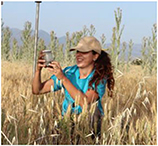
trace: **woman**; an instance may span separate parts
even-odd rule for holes
[[[101,100],[105,92],[105,88],[107,83],[108,91],[109,95],[112,96],[114,85],[113,71],[109,56],[106,52],[102,51],[101,46],[98,40],[94,37],[83,37],[79,42],[77,46],[70,49],[70,51],[76,50],[76,65],[70,67],[66,67],[63,71],[59,63],[54,61],[49,64],[48,70],[53,74],[50,79],[46,80],[45,82],[41,83],[41,70],[45,65],[45,61],[43,58],[44,55],[41,51],[38,60],[37,69],[33,81],[32,90],[33,94],[41,94],[51,92],[51,86],[53,85],[55,91],[60,90],[63,86],[65,93],[65,98],[62,105],[62,114],[63,116],[66,112],[70,104],[72,113],[80,114],[85,100],[89,104],[95,101],[99,101],[94,115],[94,121],[96,116],[97,122],[101,121],[101,115],[103,115],[103,109],[101,104]],[[80,97],[79,105],[74,105],[76,97]],[[100,129],[100,123],[97,129]],[[96,133],[100,134],[100,130]]]

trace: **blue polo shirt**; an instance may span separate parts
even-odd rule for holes
[[[90,89],[89,84],[89,82],[92,77],[94,73],[94,70],[89,74],[87,78],[81,79],[80,78],[79,67],[78,69],[77,65],[73,65],[75,66],[70,66],[65,68],[63,71],[64,74],[71,82],[76,88],[84,93],[86,93],[87,90]],[[57,91],[61,89],[62,87],[64,88],[65,98],[62,105],[62,114],[63,116],[66,112],[70,103],[71,106],[71,112],[73,113],[80,114],[82,111],[82,109],[80,105],[78,105],[74,107],[75,100],[72,98],[66,89],[60,82],[55,75],[52,75],[51,78],[54,82],[54,87],[53,91]],[[98,85],[96,90],[99,96],[98,102],[97,105],[102,115],[104,114],[103,109],[101,104],[101,100],[105,92],[106,82],[106,80],[103,80],[103,84],[101,81],[99,85]],[[92,87],[94,89],[95,89],[95,85],[93,82]]]

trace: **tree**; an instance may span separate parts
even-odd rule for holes
[[[2,44],[3,36],[4,24],[3,20],[1,18],[1,42]]]
[[[102,34],[101,38],[100,36],[101,40],[101,44],[102,48],[105,48],[106,45],[105,41],[106,43],[106,38],[104,34]]]
[[[56,56],[56,39],[57,39],[56,35],[54,31],[51,31],[50,36],[51,37],[50,48],[54,56]]]
[[[55,60],[59,62],[62,67],[64,64],[64,55],[63,48],[63,44],[59,44],[58,39],[57,42],[57,52],[55,58]]]
[[[43,39],[40,38],[38,44],[38,50],[36,51],[40,51],[46,49],[45,43]]]
[[[129,43],[128,57],[127,64],[127,71],[129,71],[130,64],[131,60],[132,51],[133,47],[134,44],[132,40],[130,40]]]
[[[121,25],[122,15],[122,10],[119,8],[117,8],[117,11],[114,11],[115,15],[116,28],[115,26],[113,29],[112,43],[111,50],[112,48],[111,54],[112,52],[112,60],[116,71],[118,68],[119,63],[120,47],[120,42],[122,34],[124,28],[124,24],[123,26],[120,30]]]
[[[3,33],[2,41],[1,39],[2,43],[1,47],[3,48],[1,48],[2,50],[2,58],[5,60],[9,60],[10,50],[10,44],[11,32],[9,28],[10,27],[5,27],[7,28],[3,28],[2,35]]]
[[[91,36],[95,35],[96,31],[94,26],[91,24],[90,26],[89,33],[90,37]]]
[[[24,25],[24,30],[22,31],[22,35],[21,39],[23,43],[22,50],[21,49],[22,54],[21,58],[22,56],[23,59],[29,61],[27,60],[31,58],[32,60],[33,54],[33,42],[35,42],[31,40],[33,40],[33,37],[31,37],[32,30],[31,27],[31,22],[27,21]]]
[[[14,61],[18,59],[18,44],[16,39],[14,38],[13,40],[13,44],[11,54],[11,60]]]
[[[65,60],[66,65],[69,65],[71,61],[71,56],[69,50],[71,46],[70,35],[69,37],[69,32],[67,32],[66,35],[66,43],[65,56],[64,60]]]

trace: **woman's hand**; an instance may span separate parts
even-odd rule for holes
[[[42,52],[44,50],[40,51],[37,63],[37,70],[39,71],[44,67],[46,67],[44,58],[43,58],[45,54]]]
[[[47,68],[50,72],[56,76],[59,80],[61,80],[65,77],[63,73],[62,69],[59,63],[55,61],[51,62]]]

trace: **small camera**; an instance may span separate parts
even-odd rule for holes
[[[44,60],[46,61],[45,64],[47,68],[49,66],[49,62],[50,64],[53,60],[54,62],[54,57],[51,51],[52,50],[44,50],[41,52],[45,53]]]

